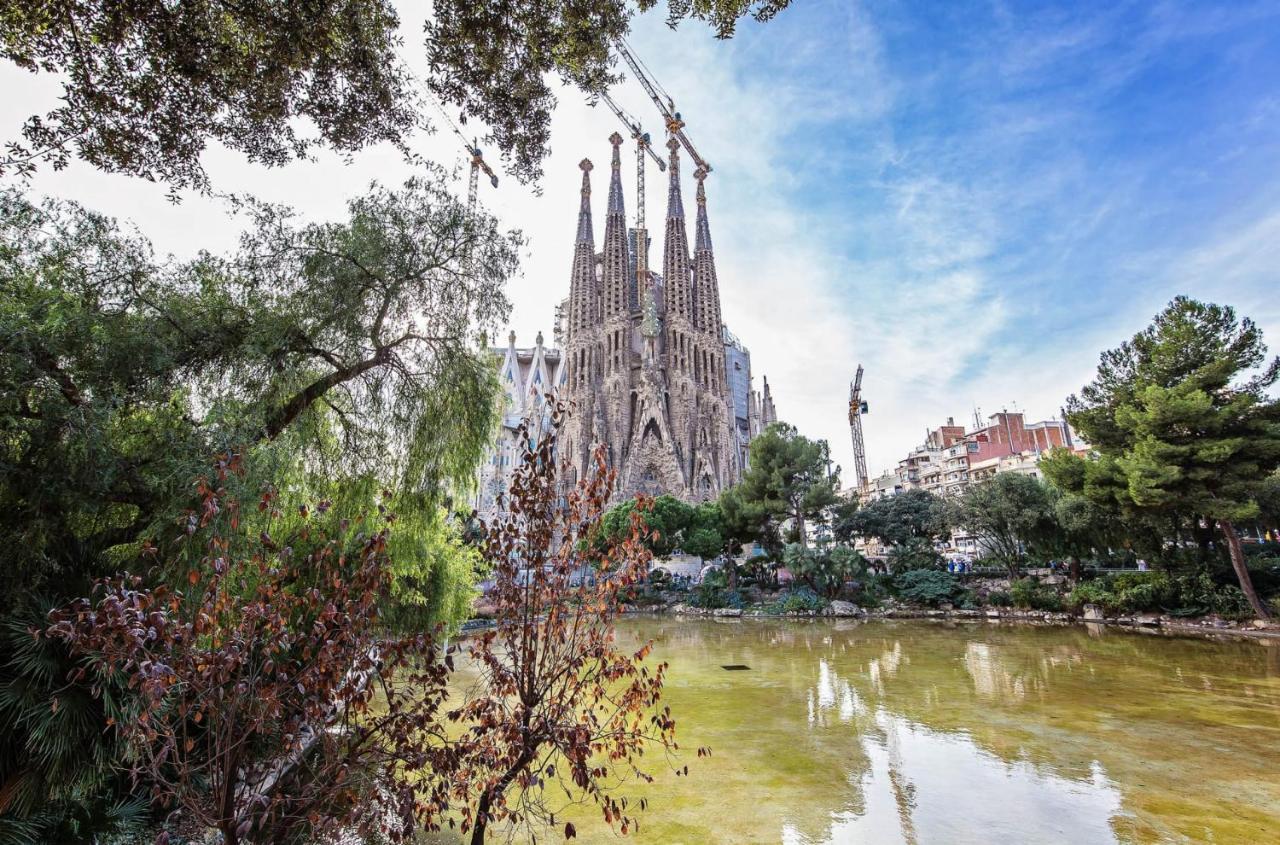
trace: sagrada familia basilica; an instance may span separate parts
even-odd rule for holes
[[[615,132],[602,248],[597,252],[591,206],[591,161],[581,161],[582,187],[568,298],[557,308],[556,341],[560,348],[545,347],[540,332],[534,348],[517,348],[513,332],[505,349],[494,349],[506,393],[504,425],[480,474],[475,506],[484,516],[493,513],[519,458],[518,426],[542,419],[545,395],[552,391],[575,407],[560,440],[572,476],[586,473],[597,444],[604,444],[609,463],[618,471],[617,498],[667,493],[688,501],[707,501],[738,480],[747,461],[749,441],[777,418],[767,378],[760,394],[752,388],[749,351],[723,326],[718,280],[707,212],[704,169],[695,170],[697,204],[693,248],[690,252],[680,180],[679,143],[669,141],[669,185],[661,274],[648,270],[648,236],[643,228],[627,228],[620,161],[621,136]]]

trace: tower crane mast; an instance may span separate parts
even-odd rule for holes
[[[670,97],[661,95],[655,83],[645,71],[642,64],[624,42],[620,40],[615,43],[615,47],[661,113],[664,119],[667,131],[681,143],[697,166],[709,173],[713,170],[711,165],[699,154],[683,130],[685,124]]]
[[[478,178],[481,170],[488,176],[492,188],[498,188],[498,177],[483,158],[482,152],[478,146],[473,143],[467,144],[464,137],[464,145],[467,151],[471,156],[468,190],[468,210],[473,213],[476,205],[478,190]]]
[[[861,398],[861,384],[863,373],[863,368],[860,363],[857,368],[855,377],[850,386],[848,415],[855,461],[855,469],[859,491],[865,489],[869,481],[866,460],[866,456],[861,417],[869,411],[866,401]]]
[[[630,132],[637,145],[637,228],[642,234],[645,229],[645,174],[644,157],[646,153],[653,159],[660,171],[665,172],[667,163],[651,148],[649,134],[644,131],[639,121],[620,108],[607,92],[601,94],[601,98]],[[638,255],[641,249],[637,247]]]
[[[456,124],[449,116],[440,103],[433,98],[437,109],[454,134],[458,137],[466,151],[470,156],[470,168],[468,184],[468,212],[474,212],[477,200],[479,175],[481,171],[485,173],[492,187],[497,189],[499,182],[498,177],[484,159],[482,151],[475,141],[469,141]]]

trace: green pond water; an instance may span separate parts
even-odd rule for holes
[[[797,622],[657,620],[627,620],[618,632],[625,641],[655,640],[654,658],[671,663],[665,699],[673,711],[689,777],[675,777],[659,758],[649,761],[656,784],[627,784],[621,792],[650,800],[638,833],[617,839],[589,806],[567,807],[561,816],[576,823],[580,841],[658,843],[780,843],[784,845],[948,843],[1280,843],[1280,642],[1223,642],[1150,636],[1097,629],[913,622]],[[694,748],[711,746],[711,759],[697,759]],[[561,841],[561,834],[549,831],[539,841]],[[735,663],[751,667],[740,672],[720,668]]]

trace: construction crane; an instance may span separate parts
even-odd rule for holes
[[[486,174],[492,187],[497,188],[499,183],[497,175],[485,161],[481,150],[475,140],[469,140],[450,116],[439,99],[433,95],[427,85],[415,74],[410,71],[410,76],[426,94],[441,117],[460,141],[470,157],[470,168],[468,186],[468,212],[474,212],[477,201],[479,174],[482,170]]]
[[[479,174],[482,170],[487,176],[492,187],[497,189],[499,182],[497,176],[484,159],[482,151],[474,140],[469,141],[439,102],[433,97],[433,101],[442,118],[461,142],[464,148],[470,156],[470,167],[468,187],[468,212],[474,212],[477,200]]]
[[[468,212],[474,212],[477,200],[479,171],[483,170],[488,177],[492,188],[498,188],[498,177],[485,161],[481,149],[474,143],[467,144],[463,137],[464,146],[471,157],[468,190]]]
[[[855,461],[855,469],[859,491],[865,489],[869,482],[867,469],[865,447],[861,419],[869,410],[867,402],[861,398],[861,384],[863,373],[863,367],[859,363],[855,377],[850,386],[848,415]]]
[[[630,132],[637,145],[637,229],[643,232],[645,228],[645,172],[644,157],[646,153],[653,159],[659,170],[665,172],[666,164],[660,155],[654,152],[650,144],[650,135],[644,131],[638,120],[620,108],[607,93],[602,93],[601,98]],[[638,246],[637,253],[641,252]]]
[[[709,173],[713,170],[711,165],[699,154],[683,130],[685,123],[675,108],[673,100],[664,90],[659,94],[661,86],[656,83],[646,71],[643,64],[623,41],[615,41],[615,47],[663,116],[667,131],[681,143],[697,166]]]

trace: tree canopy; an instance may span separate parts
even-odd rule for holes
[[[86,0],[0,0],[0,56],[31,72],[62,75],[60,105],[26,120],[20,139],[8,140],[0,171],[30,172],[43,160],[62,168],[73,155],[99,168],[185,187],[210,188],[200,157],[212,140],[259,164],[281,165],[323,147],[347,154],[383,141],[405,150],[412,130],[430,124],[418,84],[400,53],[405,39],[390,0],[320,0],[303,4],[269,0],[103,3]],[[534,181],[549,150],[550,118],[556,102],[552,78],[594,97],[618,80],[613,44],[628,34],[634,14],[655,8],[658,0],[609,0],[586,4],[549,0],[437,0],[425,25],[426,85],[437,99],[460,109],[462,122],[480,121],[518,179]],[[730,37],[742,16],[765,22],[788,4],[790,0],[667,0],[667,19],[671,27],[688,18],[707,22],[718,38]]]
[[[799,434],[792,425],[775,422],[751,442],[749,463],[740,483],[725,493],[720,504],[727,518],[746,524],[754,522],[757,534],[765,530],[764,523],[771,520],[775,525],[790,520],[795,534],[803,540],[807,522],[821,517],[838,499],[838,469],[833,471],[830,464],[828,444],[822,440],[812,440]]]
[[[323,0],[302,4],[264,0],[168,2],[149,0],[124,4],[73,0],[33,3],[22,0],[0,0],[0,55],[27,70],[64,76],[60,104],[45,115],[32,115],[0,161],[0,170],[30,168],[43,157],[62,167],[73,154],[96,167],[184,187],[208,187],[200,157],[211,140],[244,154],[252,162],[275,166],[303,156],[320,144],[349,153],[378,141],[400,142],[418,119],[410,79],[397,53],[399,20],[386,0]],[[315,135],[299,131],[303,122]]]
[[[664,494],[650,501],[646,501],[644,519],[646,530],[642,541],[654,556],[667,556],[678,550],[705,558],[714,558],[724,550],[724,539],[722,533],[722,519],[718,502],[709,502],[693,505],[668,494]],[[637,500],[629,499],[613,506],[603,514],[595,544],[599,548],[604,548],[607,544],[619,542],[630,534],[632,513],[637,509]]]
[[[1046,484],[1031,476],[1015,473],[1002,473],[966,489],[960,497],[951,503],[952,519],[956,525],[965,527],[976,535],[989,554],[1004,564],[1014,577],[1018,574],[1029,549],[1057,531],[1051,493]]]
[[[870,502],[850,514],[844,529],[855,536],[875,538],[889,546],[902,546],[921,541],[928,543],[947,532],[949,527],[943,502],[931,493],[921,489],[910,489],[898,495]]]
[[[1103,455],[1110,485],[1089,484],[1091,474],[1058,473],[1055,479],[1071,490],[1100,499],[1112,498],[1140,512],[1219,526],[1240,584],[1255,613],[1264,618],[1269,614],[1253,588],[1234,523],[1258,516],[1270,476],[1280,467],[1280,402],[1266,393],[1280,378],[1280,357],[1268,360],[1261,330],[1248,318],[1238,319],[1233,308],[1177,297],[1157,316],[1149,327],[1115,349],[1103,353],[1095,380],[1068,401],[1069,420]]]
[[[0,539],[13,553],[5,573],[7,596],[21,595],[60,575],[104,575],[119,563],[107,550],[163,531],[208,458],[219,451],[272,445],[259,459],[318,478],[374,476],[428,512],[440,504],[449,482],[468,483],[495,420],[493,368],[476,343],[476,329],[495,325],[508,311],[502,285],[515,267],[517,238],[498,234],[494,221],[469,218],[438,174],[396,190],[378,188],[351,202],[347,222],[302,224],[288,208],[251,204],[244,208],[250,226],[234,256],[202,255],[191,262],[157,261],[144,238],[70,202],[36,205],[11,192],[0,194],[0,282],[5,292],[0,318],[0,424],[7,450],[0,471]]]
[[[253,502],[266,484],[277,490],[286,509],[313,500],[348,514],[388,507],[398,515],[380,624],[418,631],[438,621],[459,623],[469,611],[479,553],[463,545],[457,525],[447,518],[449,491],[467,485],[497,421],[497,378],[476,334],[506,317],[505,281],[515,268],[518,237],[499,233],[493,220],[470,215],[450,194],[440,173],[394,189],[377,188],[350,203],[346,221],[305,224],[286,208],[247,203],[247,231],[233,255],[157,260],[145,238],[73,203],[33,203],[10,191],[0,194],[0,542],[7,552],[0,578],[0,613],[8,626],[0,640],[0,685],[21,694],[0,696],[0,721],[9,726],[0,749],[0,780],[10,792],[1,824],[32,838],[62,839],[67,825],[117,824],[120,800],[111,785],[116,757],[111,732],[101,730],[104,703],[66,680],[67,656],[25,632],[50,607],[88,593],[92,580],[126,569],[179,585],[198,571],[173,571],[174,550],[200,509],[191,492],[216,455],[229,455],[248,469],[233,496]],[[260,514],[249,508],[242,517],[245,530],[258,525]]]

